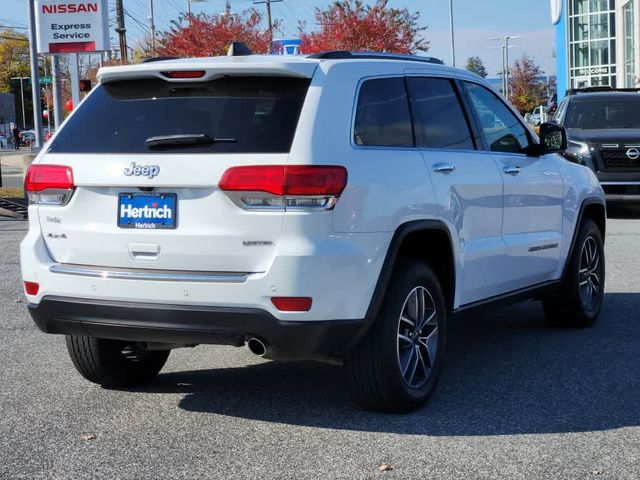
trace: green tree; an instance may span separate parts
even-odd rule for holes
[[[16,123],[22,128],[23,121],[22,116],[22,99],[19,80],[11,80],[15,77],[30,77],[29,46],[27,35],[15,31],[11,29],[0,30],[0,92],[14,94],[16,110]],[[31,88],[29,80],[23,80],[26,124],[29,125],[32,123],[33,112],[31,95]]]
[[[479,56],[473,56],[468,58],[466,66],[467,70],[485,79],[488,75],[486,68],[483,61]]]
[[[510,101],[521,114],[524,114],[531,111],[537,106],[544,102],[545,98],[545,84],[539,81],[542,71],[540,67],[535,63],[531,57],[524,55],[516,60],[510,71],[509,89],[510,93]]]

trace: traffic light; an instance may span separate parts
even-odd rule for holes
[[[89,92],[91,89],[92,88],[91,81],[90,79],[81,79],[80,81],[79,79],[80,87],[80,91],[83,92]]]

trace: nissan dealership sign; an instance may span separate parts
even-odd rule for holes
[[[36,24],[39,53],[48,54],[92,52],[110,50],[108,22],[108,0],[75,1],[63,0],[36,0]]]

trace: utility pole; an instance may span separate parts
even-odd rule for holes
[[[123,0],[116,0],[116,9],[117,27],[115,30],[119,36],[119,43],[120,49],[121,63],[124,64],[128,63],[128,58],[126,38],[126,33],[124,13]]]
[[[38,59],[35,14],[35,0],[28,0],[29,22],[29,36],[30,58],[33,109],[35,138],[35,149],[38,150],[43,145],[42,138],[42,125],[41,102]]]
[[[187,0],[188,14],[187,12],[189,24],[190,27],[192,24],[192,20],[191,3],[202,3],[208,1],[206,0]]]
[[[151,46],[152,56],[156,56],[156,33],[154,19],[154,9],[153,0],[149,0],[149,16],[148,18],[149,22],[149,26],[151,34]]]
[[[450,37],[451,52],[452,66],[454,67],[456,66],[455,47],[454,23],[453,0],[449,0],[450,25]]]
[[[266,8],[269,38],[270,44],[269,42],[268,53],[272,53],[273,33],[273,26],[271,8],[271,3],[282,2],[284,0],[261,0],[252,2],[254,5],[261,4],[265,4]]]

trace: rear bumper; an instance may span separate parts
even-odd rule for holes
[[[280,321],[266,311],[258,309],[228,308],[151,304],[74,299],[58,297],[44,297],[40,303],[28,305],[29,311],[37,326],[45,333],[83,335],[102,338],[141,342],[151,342],[189,344],[217,344],[242,346],[247,338],[258,337],[272,349],[274,356],[312,358],[316,356],[343,356],[364,332],[367,322],[360,320],[301,321]]]

